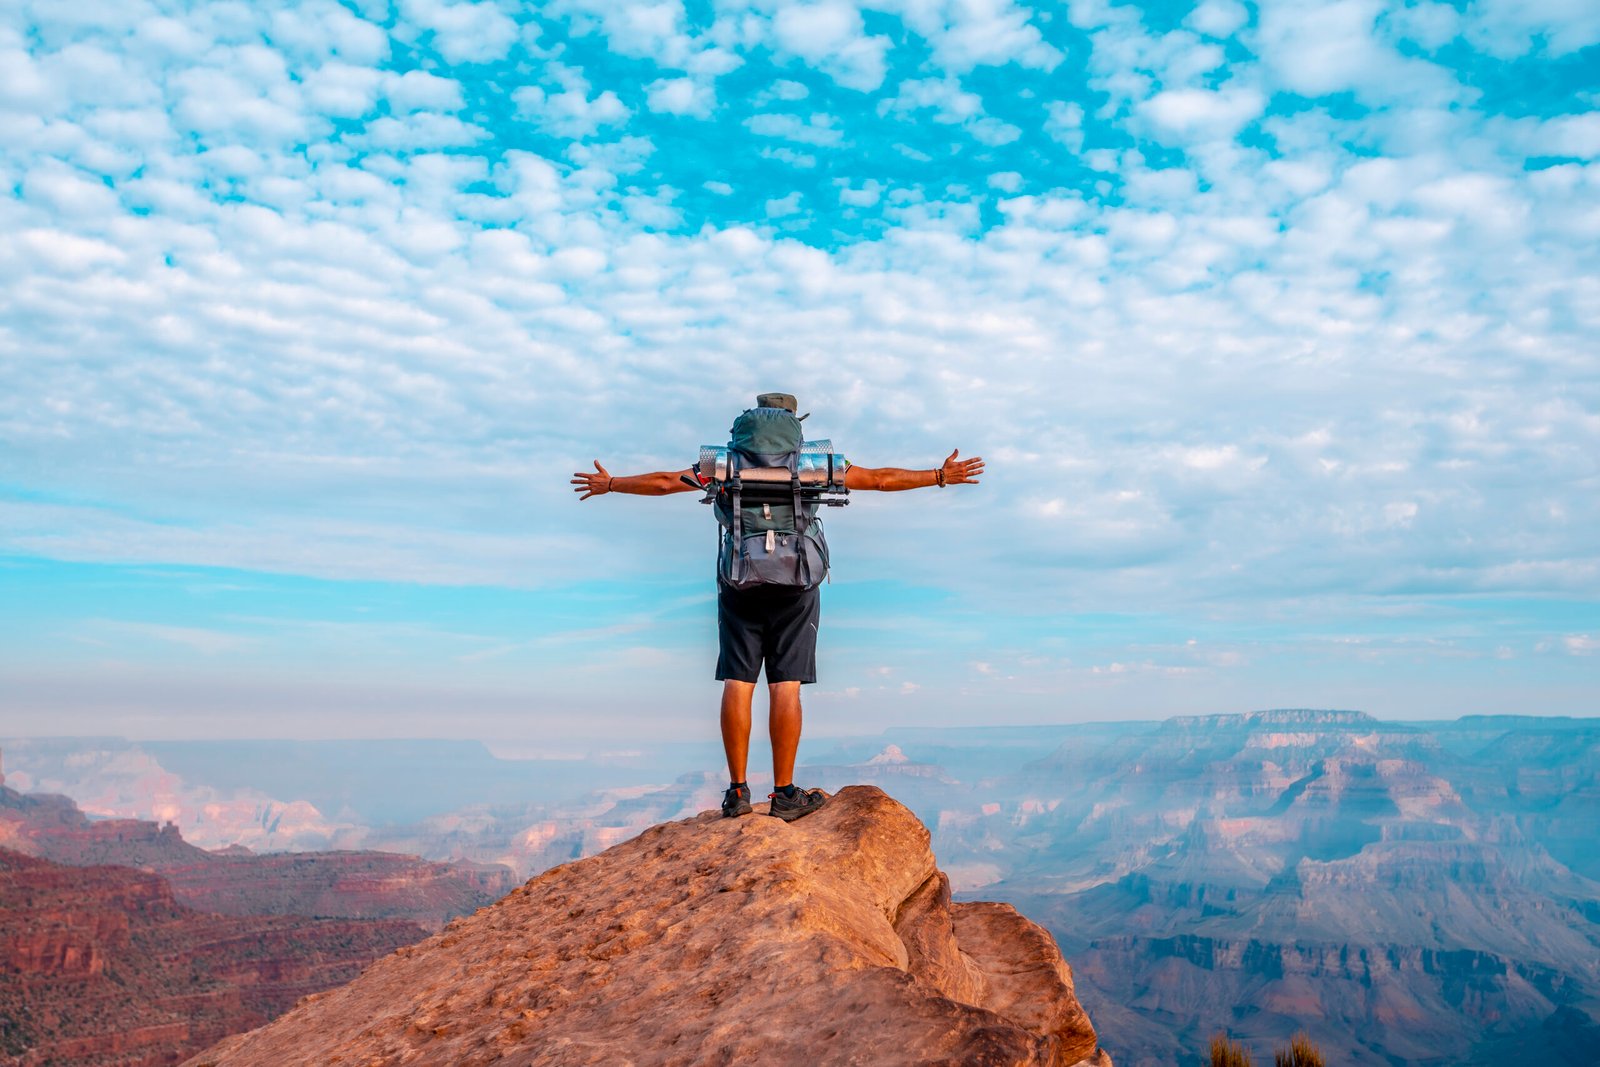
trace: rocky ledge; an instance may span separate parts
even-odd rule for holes
[[[349,985],[309,998],[269,1025],[225,1040],[189,1062],[189,1067],[279,1067],[283,1064],[657,1064],[1068,1065],[1111,1067],[1073,990],[1071,974],[1050,935],[1005,904],[951,903],[946,876],[936,868],[926,830],[910,811],[874,787],[844,788],[825,809],[791,825],[759,814],[727,821],[714,812],[657,826],[598,855],[549,870],[497,903],[377,962]]]

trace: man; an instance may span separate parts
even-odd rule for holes
[[[718,578],[719,655],[716,678],[724,683],[721,704],[721,731],[731,780],[721,807],[726,818],[750,813],[750,791],[746,778],[753,692],[764,663],[769,690],[769,717],[775,789],[768,813],[789,822],[819,809],[827,800],[822,789],[798,789],[792,781],[802,722],[800,686],[816,681],[815,654],[821,595],[817,586],[762,585],[738,590]],[[849,490],[893,491],[976,483],[985,466],[981,457],[963,460],[955,449],[939,468],[920,470],[847,466],[844,485]],[[610,493],[657,496],[694,491],[710,483],[710,473],[697,469],[614,477],[595,459],[593,473],[575,472],[571,481],[581,500]],[[797,412],[797,400],[790,394],[764,393],[757,397],[757,409],[780,409],[792,416]]]

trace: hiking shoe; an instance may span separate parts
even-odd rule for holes
[[[797,790],[792,799],[782,792],[776,792],[768,795],[771,802],[768,814],[788,822],[801,818],[822,808],[827,802],[828,794],[819,788],[803,790]]]
[[[736,787],[730,786],[725,792],[722,804],[722,815],[726,818],[732,818],[748,814],[753,810],[750,803],[751,793],[747,785],[743,787]]]

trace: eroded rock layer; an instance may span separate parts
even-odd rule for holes
[[[157,1067],[174,1064],[225,1035],[262,1024],[308,994],[348,981],[370,960],[421,937],[425,931],[412,923],[389,920],[310,919],[282,916],[237,917],[198,913],[178,903],[169,885],[157,876],[121,867],[67,867],[0,848],[0,1063],[12,1067]]]
[[[252,853],[246,848],[212,853],[185,842],[177,825],[130,819],[89,820],[68,797],[20,794],[0,784],[0,847],[72,866],[126,866],[158,874],[170,885],[178,902],[196,910],[231,915],[280,915],[407,920],[435,932],[453,917],[470,912],[500,897],[515,884],[511,870],[500,865],[434,862],[407,855],[368,851]]]

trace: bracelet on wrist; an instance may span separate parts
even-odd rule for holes
[[[936,481],[936,485],[942,489],[946,484],[945,472],[942,467],[935,469]]]

